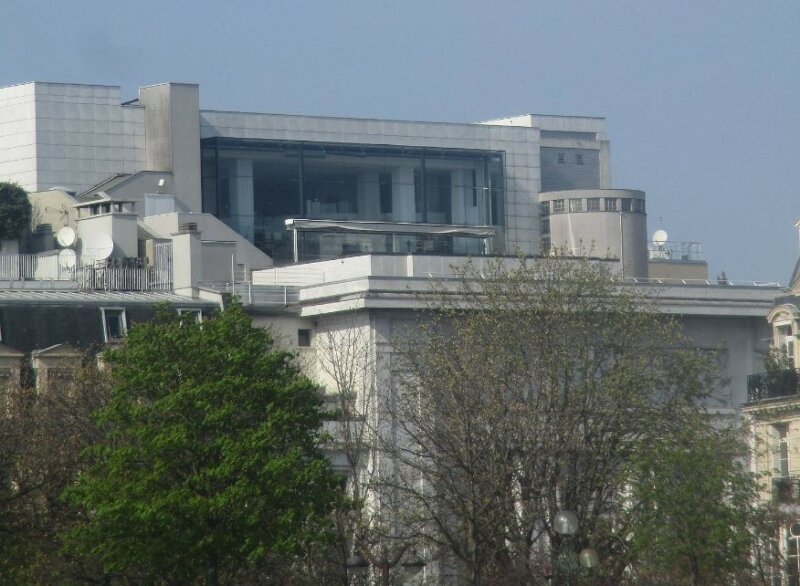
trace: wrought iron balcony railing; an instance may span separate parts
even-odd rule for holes
[[[749,375],[747,380],[748,402],[756,402],[762,400],[800,395],[800,372],[796,369],[787,369],[774,372],[768,372]]]
[[[772,492],[773,500],[778,503],[788,504],[793,503],[800,503],[800,477],[794,476],[788,476],[784,477],[772,478]]]

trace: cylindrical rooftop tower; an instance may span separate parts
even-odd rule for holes
[[[623,277],[648,277],[648,264],[645,199],[645,193],[637,190],[617,189],[583,189],[543,192],[539,194],[543,249],[564,249],[569,253],[582,256],[588,255],[621,259]]]

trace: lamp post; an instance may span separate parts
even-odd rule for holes
[[[574,584],[577,572],[580,568],[591,570],[599,565],[599,557],[597,551],[592,547],[583,548],[577,556],[571,546],[571,541],[578,532],[579,524],[577,516],[573,511],[561,509],[557,512],[553,520],[553,529],[559,537],[557,563],[553,578],[557,578],[555,584]],[[562,551],[562,541],[570,544],[566,551]]]

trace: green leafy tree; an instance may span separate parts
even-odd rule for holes
[[[26,191],[16,183],[10,182],[0,182],[0,240],[8,240],[17,238],[29,224],[31,220],[32,208]]]
[[[199,323],[162,310],[157,320],[132,327],[123,346],[106,353],[116,382],[109,405],[98,413],[105,437],[91,449],[92,466],[66,494],[67,500],[85,510],[85,522],[65,535],[66,547],[98,559],[109,572],[157,583],[241,583],[256,575],[260,584],[271,580],[270,571],[258,572],[278,560],[290,560],[307,544],[327,538],[329,512],[339,492],[328,463],[318,449],[322,414],[316,387],[300,373],[291,353],[276,347],[269,333],[255,328],[238,304],[209,320]]]
[[[634,453],[630,505],[625,514],[630,530],[630,542],[636,570],[635,583],[657,585],[719,585],[746,583],[741,573],[749,568],[752,554],[757,544],[757,533],[768,520],[768,511],[757,506],[758,480],[747,470],[746,459],[747,450],[733,429],[716,429],[700,420],[685,425],[681,432]]]

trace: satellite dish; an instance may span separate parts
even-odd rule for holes
[[[63,227],[57,232],[56,239],[59,245],[65,248],[70,248],[75,244],[76,240],[76,234],[74,229],[68,226]]]
[[[666,231],[661,228],[654,233],[652,237],[652,241],[656,246],[661,247],[665,245],[668,240],[668,235]]]
[[[73,269],[76,265],[77,256],[74,250],[68,249],[62,249],[58,254],[58,262],[59,266],[63,269]]]
[[[84,260],[93,261],[107,259],[113,251],[114,245],[112,238],[107,233],[93,234],[84,239],[82,243],[82,256]]]

